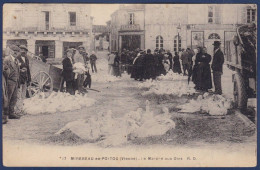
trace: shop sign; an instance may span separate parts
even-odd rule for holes
[[[121,28],[122,31],[127,31],[136,30],[140,30],[140,25],[136,24],[137,25],[122,25]]]

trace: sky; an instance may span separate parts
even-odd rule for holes
[[[106,22],[111,19],[110,16],[111,14],[119,8],[119,4],[91,4],[91,16],[95,17],[94,18],[93,24],[96,25],[106,25]]]

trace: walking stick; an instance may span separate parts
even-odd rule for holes
[[[100,91],[95,89],[89,88],[85,88],[86,90],[90,90],[98,92],[102,92]]]

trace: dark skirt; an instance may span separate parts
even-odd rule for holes
[[[173,67],[173,72],[176,73],[180,73],[178,74],[182,73],[181,69],[180,62],[174,62]]]
[[[192,75],[192,79],[194,83],[195,84],[197,89],[204,90],[208,91],[207,90],[212,88],[212,84],[211,73],[210,66],[209,64],[201,63],[201,64],[194,66],[193,72]]]

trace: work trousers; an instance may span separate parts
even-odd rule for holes
[[[8,97],[8,102],[9,104],[8,109],[8,113],[9,115],[13,115],[15,114],[14,109],[16,105],[18,97],[18,83],[11,80],[9,80],[7,81]]]
[[[221,81],[222,72],[217,71],[213,71],[213,80],[215,88],[215,93],[222,95],[220,94],[222,94],[222,90]]]
[[[91,66],[92,72],[96,72],[97,74],[96,62],[91,62]]]
[[[183,71],[184,75],[188,75],[186,73],[186,70],[188,73],[189,65],[190,64],[185,64],[181,65],[183,66]]]
[[[84,82],[84,74],[78,74],[77,79],[77,84],[79,93],[80,92],[84,92],[83,84]]]
[[[75,95],[74,85],[74,81],[72,80],[70,81],[66,81],[66,91],[72,95]]]

